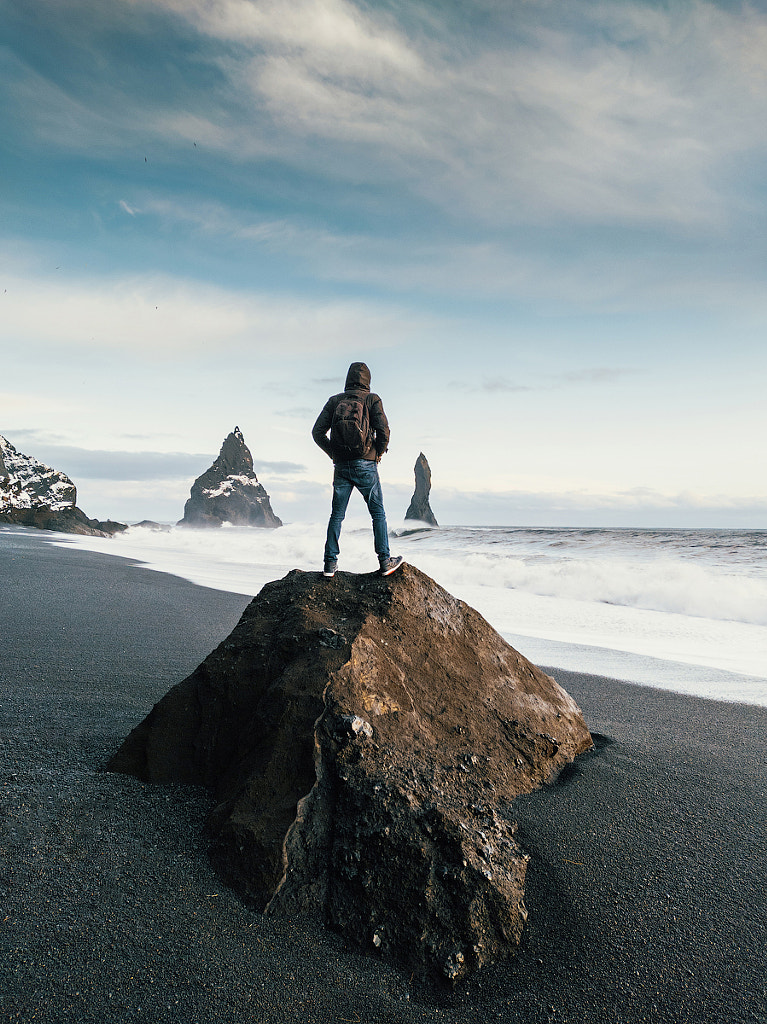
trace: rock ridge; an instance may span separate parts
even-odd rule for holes
[[[184,509],[184,515],[177,525],[200,526],[220,526],[224,523],[271,528],[282,527],[282,522],[273,512],[267,492],[258,480],[253,467],[253,459],[238,426],[225,438],[218,457],[208,469],[194,481]]]
[[[72,480],[64,473],[54,469],[19,451],[4,437],[0,435],[0,521],[9,524],[83,535],[109,536],[127,529],[126,525],[118,522],[90,519],[77,505],[77,489]]]
[[[415,520],[425,523],[434,527],[438,527],[438,523],[430,506],[429,497],[431,486],[431,471],[425,455],[421,451],[414,466],[415,482],[415,489],[409,506],[405,514],[405,520]]]

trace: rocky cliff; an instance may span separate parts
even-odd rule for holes
[[[104,522],[88,518],[76,505],[77,493],[75,485],[68,476],[20,452],[4,437],[0,435],[0,522],[70,533],[101,536],[110,536],[127,528],[124,524],[108,521]]]
[[[212,859],[225,879],[256,905],[297,922],[305,915],[326,922],[364,950],[405,963],[408,970],[456,981],[484,964],[509,954],[519,941],[526,915],[523,896],[528,857],[514,838],[513,799],[550,781],[579,753],[591,748],[591,736],[574,701],[551,679],[509,646],[474,609],[454,598],[419,570],[407,565],[391,577],[339,573],[332,579],[296,570],[263,588],[245,611],[234,631],[189,677],[171,690],[133,731],[109,763],[112,770],[134,774],[145,781],[197,783],[212,788],[217,803],[210,820]]]
[[[224,523],[271,528],[281,527],[282,523],[272,510],[268,494],[254,472],[252,456],[238,427],[225,438],[218,457],[207,471],[197,478],[192,486],[190,496],[186,503],[183,516],[178,525],[201,526],[220,526]]]
[[[415,490],[409,506],[405,514],[405,520],[416,520],[437,527],[438,524],[430,506],[429,497],[431,486],[431,471],[427,460],[424,454],[420,453],[414,467],[415,479]]]

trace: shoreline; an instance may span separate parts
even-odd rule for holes
[[[106,1024],[152,1019],[182,1024],[258,1020],[264,1024],[337,1021],[458,1022],[605,1022],[750,1022],[765,1018],[767,918],[763,869],[767,847],[767,708],[701,698],[583,673],[549,670],[580,705],[598,744],[555,784],[514,802],[522,845],[531,853],[526,900],[530,915],[519,951],[452,994],[434,995],[412,985],[406,974],[350,950],[330,932],[280,925],[243,906],[211,871],[205,850],[204,821],[210,799],[197,788],[151,786],[103,771],[107,758],[156,701],[185,676],[230,632],[250,598],[202,587],[122,558],[3,533],[0,537],[0,584],[3,588],[0,727],[2,897],[0,1003],[9,1020]]]
[[[567,617],[573,610],[547,606],[544,620],[540,621],[540,596],[533,593],[516,596],[516,590],[461,585],[442,578],[436,566],[423,565],[422,552],[415,552],[414,563],[480,612],[506,640],[540,666],[551,666],[557,671],[583,672],[629,683],[712,699],[767,707],[767,675],[762,671],[764,658],[760,655],[758,673],[731,663],[743,661],[740,645],[745,644],[750,653],[745,662],[753,666],[755,638],[750,631],[756,628],[752,623],[740,623],[729,639],[727,665],[722,665],[722,650],[713,656],[704,636],[707,627],[718,631],[723,623],[691,617],[696,634],[708,656],[679,651],[662,653],[652,651],[653,643],[639,642],[630,630],[622,647],[619,637],[603,638],[604,642],[592,643],[587,630],[582,640],[571,634],[567,639],[551,639],[562,612]],[[190,546],[164,542],[156,548],[157,534],[153,532],[149,543],[126,543],[123,538],[103,540],[44,532],[42,538],[57,546],[72,547],[129,559],[135,564],[219,591],[250,597],[272,580],[280,578],[297,565],[308,571],[317,567],[307,560],[307,546],[303,541],[294,561],[253,561],[250,549],[242,550],[243,560],[236,559],[237,549],[226,544],[214,555],[196,542]],[[644,624],[644,628],[657,628],[663,637],[669,628],[678,629],[673,616]],[[635,608],[623,608],[621,613],[644,616],[662,614]],[[216,541],[224,535],[220,532],[202,531],[208,540]],[[182,534],[185,540],[199,536],[200,531],[186,529]],[[527,609],[538,607],[532,622],[527,620]],[[366,571],[357,552],[357,571]],[[253,532],[247,528],[240,528],[247,536]]]

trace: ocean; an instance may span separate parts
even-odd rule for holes
[[[403,522],[392,527],[391,549],[477,609],[518,650],[538,665],[595,674],[705,697],[767,706],[767,530],[606,529],[447,527],[432,529]],[[152,569],[173,574],[205,586],[250,596],[293,568],[320,569],[325,529],[324,522],[290,524],[276,530],[230,527],[213,530],[130,528],[126,534],[110,539],[61,536],[55,541],[131,558]],[[366,573],[376,569],[369,519],[349,515],[342,534],[339,569]]]

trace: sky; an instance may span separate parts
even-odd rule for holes
[[[89,516],[127,521],[180,519],[192,481],[210,465],[227,433],[239,425],[276,513],[288,523],[327,517],[332,466],[310,437],[311,426],[328,396],[341,390],[350,361],[365,360],[392,427],[390,449],[380,466],[389,519],[401,521],[413,489],[415,459],[423,451],[432,469],[431,506],[441,524],[767,528],[764,448],[767,419],[767,3],[695,0],[0,0],[0,433],[20,450],[69,474],[78,486],[78,503]]]

